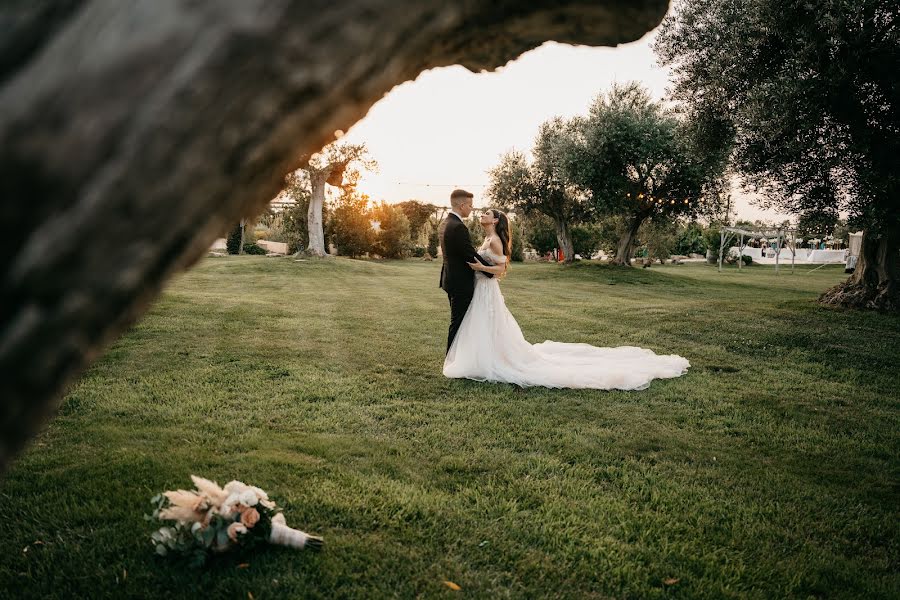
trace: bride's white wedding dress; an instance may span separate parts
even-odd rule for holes
[[[650,350],[632,346],[610,347],[597,347],[581,343],[563,343],[551,341],[535,344],[526,341],[516,321],[507,308],[497,278],[489,278],[477,272],[473,298],[445,360],[443,374],[451,378],[467,378],[482,381],[503,382],[524,386],[540,386],[552,388],[579,388],[637,390],[647,388],[653,379],[679,377],[690,367],[688,360],[676,355],[658,355]],[[493,254],[489,249],[482,249],[478,252],[496,265],[506,258]]]

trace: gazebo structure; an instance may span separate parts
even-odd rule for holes
[[[751,230],[734,227],[723,227],[720,231],[720,245],[718,265],[719,272],[721,272],[723,263],[726,243],[734,239],[739,241],[737,266],[741,270],[743,261],[741,257],[746,246],[745,241],[762,238],[769,242],[775,242],[775,270],[777,275],[780,264],[780,255],[782,248],[782,242],[786,242],[791,252],[791,270],[793,274],[796,251],[796,245],[797,241],[795,228],[780,227],[775,229],[755,229]]]

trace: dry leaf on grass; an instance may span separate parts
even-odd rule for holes
[[[451,581],[444,581],[445,585],[452,590],[456,591],[460,591],[461,587],[457,584]]]

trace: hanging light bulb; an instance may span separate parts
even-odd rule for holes
[[[675,199],[671,200],[671,204],[673,205],[675,204],[675,200],[673,200]]]

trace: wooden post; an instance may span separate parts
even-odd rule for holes
[[[778,275],[779,271],[779,267],[781,247],[782,233],[780,229],[777,231],[776,254],[776,265],[775,274]]]
[[[720,233],[720,246],[718,266],[718,271],[721,272],[722,270],[723,255],[725,239],[725,233],[723,229]]]
[[[743,233],[740,234],[739,246],[738,269],[741,270],[742,266],[743,249],[744,249],[743,243],[744,237]]]
[[[792,256],[791,269],[791,273],[794,274],[795,259],[796,251],[796,231],[791,232],[792,240]]]

